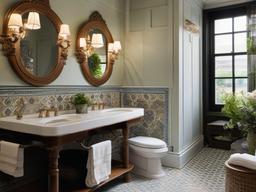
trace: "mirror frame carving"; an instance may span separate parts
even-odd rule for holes
[[[108,43],[113,43],[114,41],[112,36],[105,21],[99,12],[95,11],[90,15],[89,20],[82,24],[78,31],[76,41],[76,55],[78,63],[80,63],[81,69],[83,73],[84,76],[88,82],[89,83],[94,86],[99,86],[103,84],[107,81],[108,81],[112,73],[113,69],[114,60],[109,56],[108,49]],[[91,73],[88,64],[88,59],[85,53],[80,47],[80,38],[85,38],[84,34],[88,33],[90,29],[95,28],[100,30],[104,36],[106,40],[106,56],[107,64],[106,69],[102,77],[100,78],[95,78]]]
[[[22,63],[22,60],[20,56],[20,40],[13,42],[7,39],[3,44],[4,50],[5,50],[4,55],[8,57],[8,60],[15,73],[25,82],[31,85],[38,86],[45,86],[49,84],[55,80],[59,76],[62,71],[68,56],[68,47],[64,47],[60,44],[58,44],[58,37],[56,43],[58,47],[57,55],[55,63],[55,66],[50,73],[43,77],[38,77],[32,74],[27,71]],[[35,11],[40,14],[44,15],[52,22],[56,29],[58,35],[61,24],[63,24],[61,20],[55,12],[51,9],[50,5],[49,0],[22,0],[15,4],[5,13],[3,27],[3,36],[8,36],[8,22],[10,18],[11,14],[16,13],[23,14],[31,11]]]

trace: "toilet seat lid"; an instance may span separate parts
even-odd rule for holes
[[[165,148],[167,146],[165,142],[159,139],[151,137],[137,136],[138,137],[134,137],[129,139],[129,143],[136,146],[147,148],[156,149]]]

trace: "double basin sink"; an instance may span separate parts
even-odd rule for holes
[[[106,126],[127,121],[139,118],[144,116],[144,109],[140,108],[113,108],[107,109],[94,111],[90,111],[86,114],[65,113],[56,117],[38,118],[38,114],[24,115],[21,120],[17,120],[15,116],[0,118],[0,128],[12,131],[43,136],[60,136],[93,129],[100,127]]]

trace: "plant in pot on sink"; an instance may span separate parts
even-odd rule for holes
[[[237,127],[247,136],[248,152],[253,155],[255,154],[256,146],[256,91],[251,92],[253,93],[241,94],[234,95],[232,94],[228,94],[224,96],[224,102],[225,104],[222,110],[225,116],[229,117],[230,119],[228,123],[227,125],[226,123],[226,128],[231,128]]]
[[[83,114],[88,113],[88,106],[92,105],[91,104],[91,102],[89,98],[89,97],[86,96],[82,93],[78,93],[72,97],[72,103],[75,107],[77,115],[78,114]]]

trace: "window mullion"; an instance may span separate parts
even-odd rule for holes
[[[234,58],[235,60],[234,54],[235,50],[234,52],[235,48],[234,35],[234,17],[232,17],[232,91],[234,95],[235,93],[235,64],[234,60],[235,62]]]

